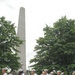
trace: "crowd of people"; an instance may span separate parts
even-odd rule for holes
[[[55,75],[53,74],[56,72],[52,71],[49,73],[48,74],[48,69],[44,69],[40,75]],[[31,71],[30,75],[37,75],[35,70],[31,70]],[[58,71],[57,70],[57,75],[64,75],[64,72]]]
[[[56,72],[57,71],[52,71],[49,73],[48,74],[48,69],[44,69],[40,75],[65,75],[65,73],[59,70]],[[30,75],[37,75],[35,70],[31,70],[31,71]],[[70,75],[75,75],[75,71],[72,71],[74,72]]]
[[[49,73],[48,74],[48,69],[44,69],[40,75],[65,75],[65,73],[60,71],[59,69],[56,73],[56,71],[52,71]],[[14,74],[11,73],[11,72],[8,74],[7,73],[7,69],[6,68],[2,68],[2,75],[14,75]],[[25,73],[24,73],[22,69],[19,69],[17,74],[16,75],[25,75],[27,74]],[[32,69],[29,74],[26,75],[29,75],[37,75],[35,70],[33,69]],[[72,71],[74,72],[70,75],[75,75],[75,71]]]
[[[2,75],[25,75],[25,74],[22,69],[19,69],[17,73],[13,73],[11,70],[9,74],[8,72],[8,69],[6,68],[2,68]]]

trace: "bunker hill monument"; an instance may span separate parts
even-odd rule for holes
[[[20,39],[24,41],[22,45],[19,45],[21,46],[17,48],[20,52],[19,51],[18,55],[20,58],[19,62],[21,63],[21,67],[25,73],[26,71],[26,46],[25,33],[25,8],[24,7],[20,7],[19,15],[18,26],[17,35]]]

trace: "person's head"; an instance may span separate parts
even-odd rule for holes
[[[64,72],[61,72],[61,75],[64,75]]]
[[[75,75],[75,71],[73,71],[72,75]]]
[[[31,71],[31,75],[34,75],[35,71],[35,69],[32,69]]]
[[[44,74],[44,71],[42,71],[42,74]]]
[[[54,73],[55,72],[50,72],[50,75],[53,75]]]
[[[42,71],[42,75],[46,75],[44,71]]]
[[[48,73],[48,69],[44,69],[44,73]]]
[[[2,74],[6,73],[7,71],[7,69],[6,68],[2,68]]]
[[[60,75],[61,73],[60,69],[58,72],[57,70],[57,75]]]
[[[17,71],[22,72],[23,72],[23,69],[20,69]]]
[[[18,71],[18,75],[22,75],[23,71],[24,70],[20,69]]]

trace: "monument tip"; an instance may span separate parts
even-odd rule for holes
[[[26,9],[24,7],[20,7],[20,9]]]

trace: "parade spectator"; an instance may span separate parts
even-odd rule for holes
[[[35,73],[35,69],[32,69],[31,71],[31,75],[38,75]]]
[[[61,75],[64,75],[64,72],[61,72]]]
[[[61,75],[61,71],[59,69],[57,72],[57,75]]]
[[[73,71],[72,75],[75,75],[75,71]]]
[[[18,75],[25,75],[22,69],[19,69]]]
[[[44,69],[44,71],[45,75],[48,75],[48,69]]]
[[[45,75],[45,72],[43,70],[41,75]]]
[[[50,75],[53,75],[54,74],[53,70],[51,73],[50,71]]]
[[[2,75],[7,75],[7,68],[2,68]]]

